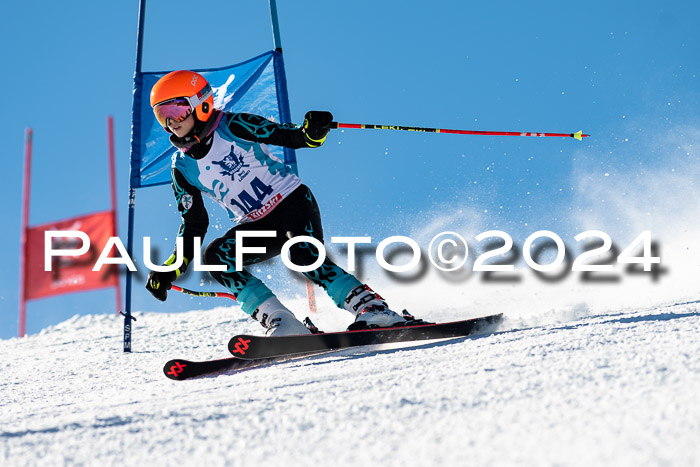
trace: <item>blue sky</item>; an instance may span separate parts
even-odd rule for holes
[[[613,179],[633,179],[695,162],[698,153],[682,148],[684,142],[696,142],[700,111],[700,38],[695,21],[700,15],[698,2],[590,2],[581,7],[563,6],[562,2],[458,2],[367,1],[343,2],[280,2],[279,13],[293,120],[300,122],[308,109],[331,110],[340,122],[397,124],[465,129],[569,132],[583,130],[593,136],[587,140],[459,136],[363,130],[333,131],[322,149],[298,151],[300,174],[319,198],[327,235],[371,235],[374,239],[407,234],[443,215],[463,213],[477,224],[472,234],[498,227],[518,239],[537,229],[550,229],[565,237],[581,231],[588,211],[604,212],[606,200],[581,194]],[[138,1],[118,2],[13,2],[5,6],[4,17],[11,18],[0,32],[6,110],[0,116],[5,144],[6,178],[1,187],[6,226],[0,231],[4,263],[0,283],[0,339],[16,335],[24,128],[35,130],[31,217],[33,225],[108,208],[106,116],[115,117],[120,234],[125,240],[132,82],[135,60]],[[143,71],[216,67],[236,63],[273,48],[267,1],[207,1],[193,9],[190,1],[148,2],[143,63]],[[179,223],[169,186],[137,192],[136,239],[146,235],[167,252]],[[27,331],[31,334],[76,314],[113,312],[111,290],[29,302]],[[138,276],[134,284],[134,310],[177,311],[202,307],[201,301],[175,296],[163,305],[148,296]],[[210,212],[226,230],[223,213],[213,206]],[[601,173],[601,179],[583,182],[580,176]],[[201,278],[192,276],[187,284],[197,286]]]

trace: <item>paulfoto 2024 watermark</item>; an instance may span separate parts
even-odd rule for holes
[[[529,235],[520,247],[515,245],[512,237],[506,232],[498,230],[489,230],[472,237],[479,243],[489,241],[486,250],[479,253],[469,267],[472,272],[502,273],[515,272],[515,263],[522,258],[527,266],[538,273],[558,272],[564,267],[572,272],[613,272],[614,263],[638,265],[646,272],[652,271],[652,266],[661,263],[650,230],[643,231],[622,250],[614,246],[611,236],[601,230],[587,230],[572,237],[577,242],[588,246],[573,259],[561,236],[549,230],[539,230]],[[391,273],[406,273],[418,267],[425,255],[433,266],[441,271],[450,272],[466,268],[470,253],[470,247],[463,235],[453,231],[443,231],[433,237],[428,243],[427,255],[423,251],[418,242],[407,236],[395,235],[382,240],[376,245],[375,256],[378,266]],[[296,236],[285,242],[281,251],[281,260],[288,269],[299,272],[307,272],[317,269],[327,258],[326,246],[318,239],[308,236]],[[51,271],[54,258],[83,256],[90,250],[90,239],[86,233],[77,230],[45,231],[44,270]],[[100,271],[104,265],[123,265],[134,273],[137,268],[119,237],[110,237],[94,264],[92,271]],[[244,255],[265,253],[265,247],[245,246],[247,238],[276,237],[277,231],[246,231],[236,231],[235,263],[242,269]],[[176,261],[169,265],[157,265],[152,262],[151,237],[143,237],[143,263],[150,270],[164,272],[177,270],[183,263],[183,237],[176,238]],[[368,236],[331,237],[331,244],[344,245],[347,249],[346,271],[356,271],[356,250],[358,245],[372,245],[372,238]],[[319,251],[315,263],[308,265],[298,265],[293,263],[288,255],[290,247],[299,243],[309,243]],[[195,237],[193,265],[195,271],[225,271],[229,266],[201,264],[201,238]],[[409,254],[409,260],[400,264],[394,264],[387,260],[387,249],[400,248]],[[71,239],[74,248],[61,248],[57,239]],[[540,262],[544,250],[550,251],[546,262]],[[114,249],[118,255],[111,256]]]

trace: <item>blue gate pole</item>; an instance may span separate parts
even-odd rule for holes
[[[134,78],[134,95],[132,105],[132,120],[131,163],[128,208],[128,216],[127,251],[130,257],[133,257],[133,249],[135,202],[136,191],[133,185],[134,171],[133,159],[137,155],[140,160],[140,154],[134,155],[140,151],[140,118],[134,119],[140,111],[141,103],[141,90],[142,80],[141,75],[144,29],[146,0],[140,0],[137,33],[137,48]],[[124,328],[123,352],[131,352],[132,322],[131,305],[132,291],[132,272],[127,267],[125,282],[125,296]]]
[[[276,51],[282,53],[281,36],[280,38],[279,25],[277,11],[276,0],[269,0],[271,18],[272,22],[273,33],[274,47]]]
[[[273,36],[275,50],[274,63],[277,91],[278,106],[280,110],[280,119],[281,123],[292,123],[287,87],[286,75],[283,56],[277,9],[276,0],[269,0],[270,12],[272,24]],[[284,148],[285,163],[292,167],[295,174],[298,174],[298,170],[295,151],[289,148]]]

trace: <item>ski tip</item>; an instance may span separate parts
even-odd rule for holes
[[[181,380],[185,379],[185,375],[182,374],[184,369],[191,363],[186,360],[170,360],[164,365],[163,370],[165,376],[172,380]]]

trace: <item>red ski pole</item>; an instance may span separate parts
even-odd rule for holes
[[[195,291],[187,289],[174,285],[172,285],[172,290],[173,290],[189,295],[200,297],[217,297],[228,298],[236,301],[236,297],[232,294],[228,293],[208,291]]]
[[[581,141],[583,137],[587,137],[591,136],[580,131],[573,133],[526,132],[506,131],[490,131],[468,130],[459,130],[447,129],[429,128],[409,126],[387,125],[345,123],[331,122],[331,129],[347,128],[352,129],[372,129],[395,130],[424,132],[443,133],[469,135],[506,136],[522,136],[545,137],[570,137]]]

